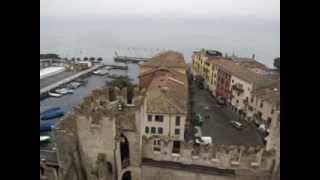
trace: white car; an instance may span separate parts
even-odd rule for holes
[[[243,124],[240,123],[240,122],[233,120],[229,122],[234,126],[234,127],[238,129],[242,129],[243,128]]]
[[[203,137],[196,138],[195,142],[196,140],[196,143],[201,144],[207,145],[208,143],[208,145],[212,144],[212,138],[209,136],[201,136]]]

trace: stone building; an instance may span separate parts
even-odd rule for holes
[[[149,180],[153,179],[166,180],[183,180],[187,179],[194,180],[200,179],[205,180],[213,179],[224,180],[270,179],[274,168],[275,156],[273,147],[267,150],[263,147],[230,146],[214,144],[208,145],[200,145],[184,139],[184,128],[186,121],[187,108],[188,84],[184,67],[184,61],[178,53],[171,51],[160,54],[168,63],[173,56],[174,63],[169,66],[163,66],[162,60],[156,58],[146,66],[142,64],[140,80],[140,88],[135,88],[133,102],[129,104],[127,100],[127,88],[108,87],[93,91],[88,97],[84,98],[83,102],[62,120],[58,124],[54,131],[56,139],[58,160],[60,167],[58,175],[59,179],[72,180],[81,179],[98,180]],[[179,67],[175,66],[177,62]]]
[[[252,97],[249,103],[253,113],[251,113],[252,117],[253,117],[255,122],[258,126],[262,126],[264,130],[265,128],[267,131],[270,127],[272,122],[278,120],[278,117],[280,113],[280,80],[276,81],[272,81],[271,83],[266,83],[263,85],[261,85],[252,91]]]

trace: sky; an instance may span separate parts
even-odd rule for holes
[[[219,17],[249,16],[251,17],[273,19],[280,19],[280,0],[40,0],[40,16],[61,16],[65,17],[70,16],[76,16],[89,15],[100,16],[104,15],[113,16],[141,16],[152,17],[156,16],[163,17],[206,17],[204,18]]]

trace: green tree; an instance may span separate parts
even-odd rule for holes
[[[131,103],[132,103],[132,99],[134,94],[134,88],[137,86],[135,85],[131,82],[133,80],[131,79],[127,76],[118,76],[116,77],[111,81],[111,86],[113,87],[117,87],[121,89],[126,87],[127,89],[127,94],[128,102]],[[110,85],[110,84],[107,83],[107,85]]]

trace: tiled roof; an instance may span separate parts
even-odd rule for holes
[[[269,81],[273,78],[272,77],[271,75],[266,75],[257,73],[248,69],[241,65],[231,60],[226,59],[222,58],[223,59],[216,59],[209,62],[219,66],[220,68],[234,76],[235,76],[243,80],[254,84],[265,81]]]
[[[147,112],[154,113],[179,113],[183,114],[187,112],[188,87],[187,77],[185,75],[181,76],[178,76],[175,78],[169,75],[162,76],[156,76],[152,81],[147,91]]]
[[[169,50],[171,51],[166,51],[159,53],[146,62],[141,64],[140,67],[157,67],[164,66],[174,68],[185,68],[186,70],[187,66],[186,63],[185,63],[183,55],[180,53],[173,51]]]

